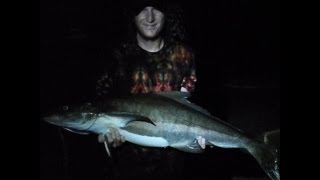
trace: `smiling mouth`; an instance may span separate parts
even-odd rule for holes
[[[149,27],[153,27],[157,26],[156,22],[155,24],[143,24],[144,26]]]
[[[158,26],[154,25],[145,25],[143,26],[147,29],[154,29]]]

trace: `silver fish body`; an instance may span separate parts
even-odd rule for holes
[[[179,92],[164,92],[160,93],[154,93],[133,95],[116,98],[109,98],[102,102],[94,104],[88,104],[67,108],[59,114],[54,114],[45,118],[46,121],[53,124],[83,132],[90,132],[100,134],[106,134],[109,128],[117,128],[127,141],[135,144],[152,147],[172,147],[186,152],[195,153],[200,153],[204,151],[205,145],[212,145],[224,148],[243,148],[253,155],[258,162],[271,179],[280,179],[278,154],[275,149],[263,143],[252,139],[247,136],[240,130],[213,116],[206,110],[188,101],[187,98],[190,94]]]

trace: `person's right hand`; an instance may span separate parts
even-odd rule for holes
[[[124,136],[123,136],[119,133],[118,129],[114,128],[110,128],[108,132],[106,134],[100,135],[99,134],[98,140],[101,144],[102,143],[106,141],[107,143],[112,145],[112,147],[117,147],[121,145],[125,142],[125,140]]]

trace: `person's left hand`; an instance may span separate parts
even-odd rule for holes
[[[124,136],[121,135],[118,129],[114,128],[110,128],[108,132],[105,134],[103,134],[99,135],[98,140],[101,143],[107,142],[107,143],[112,145],[112,147],[117,147],[121,145],[125,142],[125,140]]]

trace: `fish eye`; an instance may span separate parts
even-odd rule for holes
[[[68,106],[64,106],[61,108],[65,111],[68,111],[69,109],[69,107]]]
[[[94,113],[89,112],[84,114],[85,115],[85,119],[88,119],[89,120],[94,118],[96,114]]]

